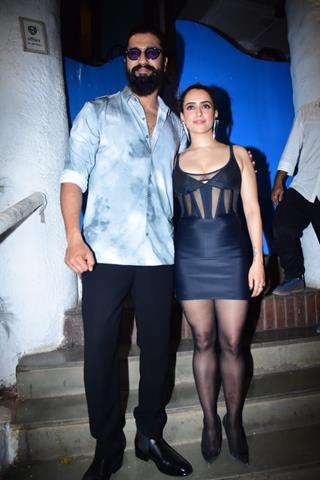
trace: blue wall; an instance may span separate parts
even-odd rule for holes
[[[126,84],[126,77],[124,68],[123,57],[118,57],[103,66],[95,67],[84,64],[66,57],[65,56],[64,61],[70,117],[71,122],[83,106],[84,102],[98,96],[106,95],[114,93],[122,89]]]
[[[219,35],[207,27],[188,21],[177,21],[177,41],[181,91],[191,83],[200,82],[215,88],[219,112],[220,122],[218,136],[221,140],[250,147],[256,162],[258,185],[264,225],[265,238],[264,249],[266,253],[273,250],[270,233],[273,210],[270,198],[271,186],[280,156],[290,130],[294,114],[292,99],[292,90],[289,64],[285,62],[277,62],[255,59],[237,49]],[[123,60],[119,57],[100,67],[88,66],[66,58],[65,67],[71,120],[82,107],[85,100],[101,95],[110,94],[122,89],[126,83]]]

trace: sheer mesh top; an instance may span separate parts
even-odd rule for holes
[[[217,170],[203,174],[188,173],[180,169],[178,157],[173,174],[174,189],[180,204],[182,218],[190,217],[194,218],[211,219],[224,215],[236,213],[241,181],[241,173],[237,162],[235,158],[232,146],[230,148],[230,157],[227,163],[221,168]]]

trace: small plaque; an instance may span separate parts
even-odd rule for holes
[[[23,42],[24,51],[36,53],[48,54],[48,45],[46,31],[45,23],[41,21],[31,19],[22,17],[19,17]]]

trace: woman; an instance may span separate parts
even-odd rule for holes
[[[194,342],[193,368],[196,386],[204,415],[201,448],[203,458],[211,464],[220,453],[222,437],[220,419],[217,413],[217,402],[221,377],[227,412],[223,420],[230,452],[236,458],[245,464],[249,462],[248,447],[242,421],[242,413],[246,393],[245,362],[242,340],[250,295],[254,297],[262,293],[265,283],[262,248],[262,229],[255,174],[252,163],[246,150],[239,146],[231,147],[217,141],[215,137],[215,127],[218,115],[213,96],[207,87],[197,84],[189,87],[181,96],[181,119],[190,138],[190,146],[178,157],[173,174],[175,192],[179,199],[181,213],[176,232],[176,294],[182,305],[183,311],[192,331]],[[237,205],[240,194],[253,252],[237,214]],[[216,339],[219,343],[219,359],[215,347]]]

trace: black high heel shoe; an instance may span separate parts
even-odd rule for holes
[[[227,414],[226,414],[223,419],[223,424],[225,431],[228,443],[230,454],[236,459],[245,464],[249,464],[249,455],[248,446],[245,433],[243,429],[243,438],[241,443],[242,444],[237,446],[233,445],[232,444],[232,436],[228,425]]]
[[[213,463],[218,457],[221,451],[222,437],[222,429],[221,420],[219,416],[220,415],[216,415],[217,423],[217,447],[214,449],[208,435],[208,431],[205,425],[204,425],[202,433],[201,448],[202,455],[206,462]]]

